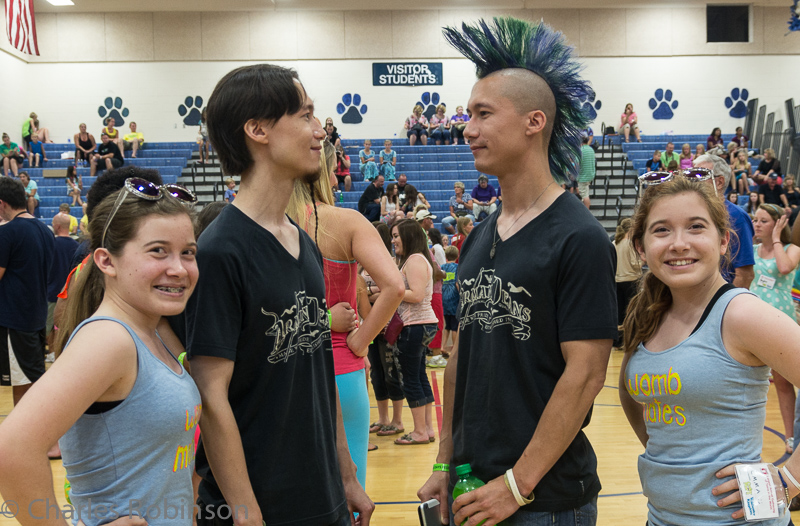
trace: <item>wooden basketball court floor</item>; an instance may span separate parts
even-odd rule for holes
[[[640,526],[646,522],[646,500],[642,495],[637,470],[637,457],[643,450],[630,428],[620,406],[617,393],[617,380],[623,353],[614,351],[609,363],[605,387],[596,399],[591,423],[585,431],[592,443],[598,457],[598,470],[603,487],[598,500],[598,524],[605,526],[631,525]],[[371,523],[376,526],[418,525],[416,492],[429,476],[439,442],[428,445],[398,446],[393,444],[394,437],[379,437],[371,435],[371,441],[379,446],[378,450],[368,454],[367,492],[376,504],[376,510]],[[783,431],[775,389],[770,387],[764,438],[763,460],[780,464],[785,461],[783,439]],[[65,505],[63,488],[64,470],[60,461],[51,461],[56,496],[61,506]],[[12,410],[11,389],[3,386],[0,390],[0,421]],[[434,389],[438,391],[437,403],[441,401],[444,369],[427,369]],[[376,405],[370,389],[372,421],[378,420]],[[404,422],[409,431],[412,423],[410,409],[404,410]],[[16,520],[0,516],[0,526],[17,524]],[[434,410],[434,423],[439,423],[441,409],[438,405]],[[793,521],[800,521],[800,512],[794,512]]]

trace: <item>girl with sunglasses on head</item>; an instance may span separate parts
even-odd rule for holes
[[[32,524],[36,516],[53,518],[52,505],[46,509],[45,502],[56,502],[46,453],[59,437],[64,466],[71,485],[69,496],[75,511],[73,522],[88,526],[108,523],[128,526],[192,524],[194,436],[200,413],[200,396],[191,378],[159,335],[158,326],[163,317],[181,314],[198,278],[192,211],[183,202],[194,202],[194,195],[178,186],[158,187],[144,180],[128,179],[123,189],[108,196],[95,208],[90,224],[92,257],[71,290],[71,299],[56,337],[66,350],[0,426],[0,491],[5,499],[15,501],[30,511],[19,516],[21,524]],[[178,510],[180,519],[169,520],[166,505]],[[53,523],[66,524],[63,516]]]
[[[790,244],[790,230],[788,224],[788,217],[784,215],[782,208],[771,204],[761,204],[756,211],[753,223],[755,234],[755,242],[754,247],[755,263],[754,267],[755,277],[750,287],[751,291],[764,301],[794,319],[795,315],[791,292],[795,269],[800,261],[800,247]],[[780,409],[785,431],[787,453],[792,453],[794,441],[793,434],[794,410],[796,398],[794,388],[786,379],[777,372],[773,372],[773,379],[778,395]]]
[[[641,200],[634,216],[631,240],[641,260],[649,266],[636,295],[630,303],[624,323],[624,356],[620,371],[619,396],[627,418],[646,451],[639,458],[639,472],[644,494],[648,499],[648,525],[689,524],[695,526],[744,524],[734,464],[761,462],[763,427],[765,422],[770,366],[787,376],[792,383],[800,383],[800,351],[795,344],[800,338],[798,323],[745,290],[726,283],[720,271],[722,261],[730,257],[731,232],[724,203],[707,184],[700,184],[680,176],[666,182],[649,186]],[[776,496],[784,505],[800,492],[800,484],[793,483],[800,475],[800,458],[790,457],[779,475],[776,467],[769,465],[773,480],[777,481]],[[783,526],[790,522],[784,506],[781,518],[761,522],[769,526]]]

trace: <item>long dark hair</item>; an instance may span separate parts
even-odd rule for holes
[[[416,205],[418,199],[419,193],[415,186],[410,184],[406,184],[405,189],[405,202],[404,207],[406,211],[411,211]]]
[[[431,228],[428,232],[428,236],[433,246],[434,245],[442,245],[442,235],[439,230],[435,228]]]
[[[186,215],[193,220],[194,212],[172,196],[167,195],[156,201],[143,200],[132,195],[127,195],[107,229],[104,241],[103,236],[107,220],[113,210],[120,192],[128,192],[123,189],[109,195],[95,207],[89,225],[90,254],[102,246],[115,256],[119,256],[129,241],[136,237],[139,227],[144,220],[152,215],[169,216]],[[105,294],[105,276],[90,257],[70,289],[69,298],[59,329],[56,333],[54,345],[56,349],[63,349],[73,332],[81,322],[88,318],[99,308]]]
[[[431,266],[432,270],[436,268],[430,256],[425,233],[417,222],[412,219],[403,219],[394,225],[392,229],[396,228],[400,237],[403,249],[403,254],[399,256],[398,265],[401,269],[410,256],[414,254],[422,254]]]
[[[74,165],[71,165],[67,167],[66,178],[74,182],[74,180],[75,182],[77,177]]]
[[[393,193],[393,190],[398,187],[396,183],[389,183],[386,188],[385,194],[387,197],[387,203],[391,203],[398,204],[398,195]]]
[[[391,234],[390,229],[387,224],[380,221],[371,222],[375,227],[383,242],[388,252],[392,255]]]
[[[304,102],[303,88],[299,85],[298,74],[293,70],[270,64],[256,64],[235,69],[223,77],[217,84],[206,106],[206,122],[210,141],[218,156],[224,174],[229,176],[242,174],[252,166],[254,161],[246,143],[244,128],[245,124],[252,119],[262,119],[274,123],[285,115],[298,113]]]

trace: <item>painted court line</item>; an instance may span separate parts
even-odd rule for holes
[[[375,502],[374,505],[419,505],[421,501],[388,501],[386,502]],[[640,491],[638,492],[621,493],[613,494],[602,494],[598,495],[599,498],[618,497],[640,495],[643,493]]]
[[[436,373],[432,371],[431,374],[431,385],[434,397],[439,435],[441,438],[442,415],[442,407],[439,393],[437,377]]]

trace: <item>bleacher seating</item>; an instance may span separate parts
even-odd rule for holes
[[[43,170],[62,169],[66,176],[66,168],[75,162],[71,159],[61,159],[61,153],[74,151],[74,145],[70,143],[62,144],[45,144],[45,150],[49,160],[40,164],[40,168],[29,168],[27,160],[19,171],[25,171],[37,184],[40,197],[39,213],[43,222],[50,224],[52,217],[58,212],[60,203],[71,203],[71,199],[67,196],[65,178],[43,177]],[[148,142],[145,147],[137,152],[137,158],[130,158],[130,152],[126,152],[125,164],[158,170],[165,183],[176,183],[197,147],[194,142]],[[83,178],[83,198],[97,177],[90,177],[90,167],[78,167],[78,174]],[[76,217],[82,217],[81,207],[72,207],[70,213]]]
[[[441,219],[449,215],[449,199],[454,193],[453,185],[457,181],[462,181],[468,194],[478,183],[479,172],[475,169],[473,156],[468,145],[422,145],[410,146],[407,139],[392,139],[392,147],[397,153],[396,175],[403,173],[407,176],[407,184],[411,184],[424,194],[431,206],[430,212],[438,217],[434,223],[435,227],[441,230]],[[343,194],[343,205],[349,208],[357,209],[358,200],[369,183],[365,181],[359,170],[358,153],[363,147],[364,140],[343,139],[342,144],[351,161],[350,173],[353,183],[351,191]],[[372,139],[373,151],[377,152],[383,149],[384,139]],[[489,176],[489,183],[496,189],[500,188],[496,177]]]
[[[621,142],[622,150],[640,175],[646,172],[646,162],[651,159],[655,150],[659,150],[663,152],[668,142],[673,142],[675,145],[675,150],[679,155],[682,145],[686,143],[690,144],[693,154],[697,144],[701,144],[705,147],[708,136],[696,134],[694,135],[641,135],[642,143],[635,142],[625,143]],[[733,139],[734,135],[730,134],[722,136],[725,146]],[[755,171],[757,164],[750,161],[754,165],[751,170]]]

